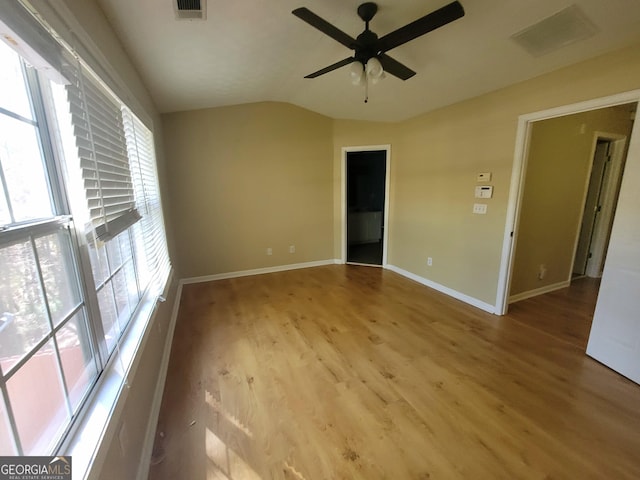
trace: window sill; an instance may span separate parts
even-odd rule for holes
[[[67,438],[57,453],[61,455],[71,455],[73,459],[73,480],[88,479],[93,468],[99,470],[109,446],[117,435],[119,422],[128,394],[130,386],[128,380],[134,376],[147,341],[156,319],[155,313],[158,302],[164,301],[164,297],[160,297],[148,291],[143,298],[136,313],[110,359],[88,400],[81,411],[80,416]],[[166,281],[163,294],[166,294],[172,283],[173,271],[171,271]]]

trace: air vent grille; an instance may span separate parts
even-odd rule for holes
[[[201,4],[200,0],[177,0],[177,6],[178,10],[201,10]]]
[[[576,5],[572,5],[515,34],[511,38],[533,56],[538,57],[559,49],[573,43],[589,38],[597,33],[598,29]]]
[[[206,11],[205,7],[206,5],[206,0],[174,0],[175,9],[176,13],[176,18],[181,19],[204,19]]]

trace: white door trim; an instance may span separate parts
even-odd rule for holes
[[[531,127],[534,122],[587,111],[640,101],[640,89],[617,94],[522,115],[518,119],[514,157],[507,210],[495,308],[497,315],[504,315],[508,308],[509,292],[514,256],[514,247],[517,237],[525,174]]]
[[[346,230],[347,212],[346,183],[346,178],[347,174],[346,167],[346,163],[347,153],[353,152],[372,151],[377,151],[381,150],[386,152],[385,179],[385,198],[384,217],[383,222],[384,226],[383,235],[383,250],[382,267],[387,267],[389,228],[390,181],[391,161],[391,144],[383,145],[353,146],[342,147],[341,164],[341,226],[341,262],[346,264],[347,258],[347,234]]]

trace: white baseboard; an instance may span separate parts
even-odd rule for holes
[[[282,265],[277,266],[254,269],[231,272],[202,276],[185,278],[180,281],[181,285],[219,280],[233,278],[279,272],[283,271],[299,269],[343,263],[336,259],[327,259],[329,260],[315,261],[302,263]]]
[[[509,304],[519,301],[554,291],[571,286],[570,285],[570,279],[565,281],[541,287],[537,289],[531,290],[513,295],[509,297]]]
[[[170,357],[172,344],[182,292],[182,284],[179,282],[177,291],[169,322],[168,329],[166,334],[163,354],[160,365],[159,372],[147,426],[145,434],[145,438],[136,479],[139,480],[147,480],[149,473],[152,454],[155,441],[157,424],[161,407]]]
[[[385,268],[433,289],[473,306],[489,313],[495,314],[496,310],[495,306],[482,301],[452,289],[415,274],[393,265],[387,264]]]

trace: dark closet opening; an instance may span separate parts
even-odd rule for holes
[[[347,262],[381,266],[383,261],[384,239],[384,229],[386,162],[386,150],[374,151],[348,152],[346,157],[347,195]]]

